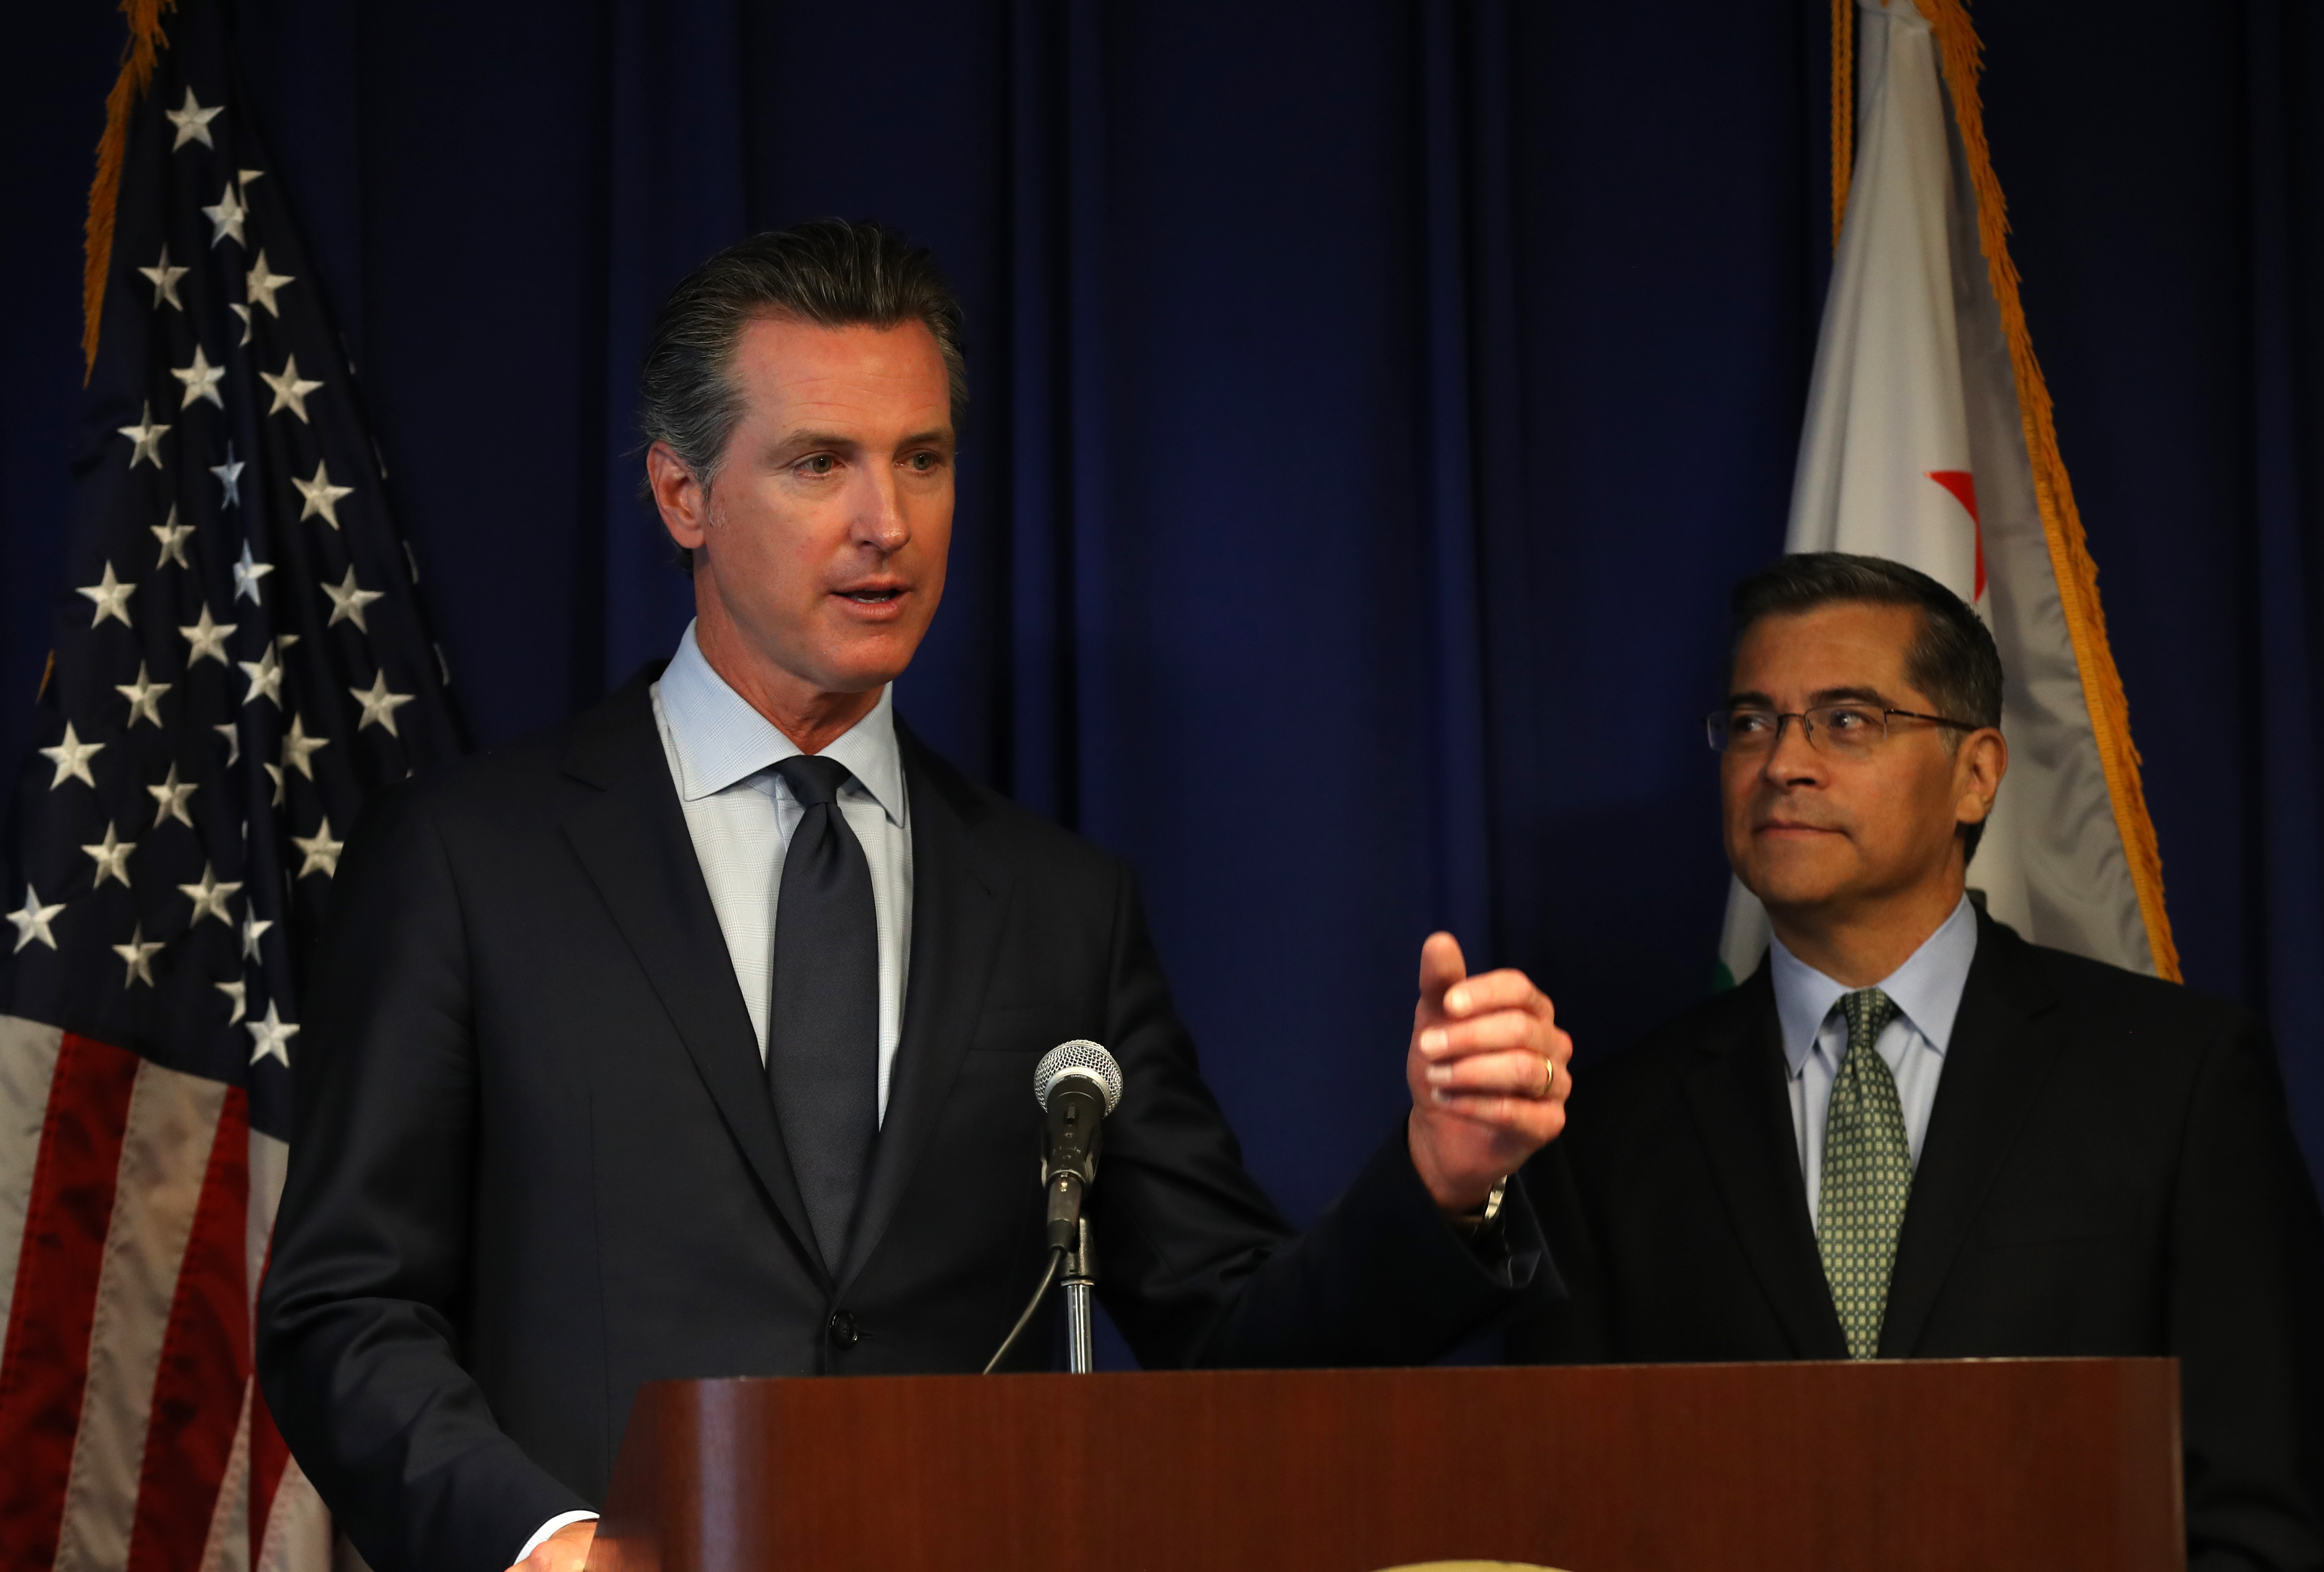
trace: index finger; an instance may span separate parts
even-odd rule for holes
[[[1517,1009],[1536,1013],[1554,1022],[1554,1005],[1524,972],[1507,967],[1461,981],[1445,994],[1445,1010],[1454,1018],[1464,1018],[1493,1011]]]

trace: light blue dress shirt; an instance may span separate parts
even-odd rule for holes
[[[656,721],[693,843],[763,1059],[767,1051],[776,920],[782,860],[805,810],[771,766],[802,751],[730,687],[702,655],[691,623],[668,668],[651,689]],[[884,1118],[893,1059],[899,1042],[911,928],[912,872],[909,819],[890,686],[866,717],[821,752],[852,772],[838,799],[842,814],[864,850],[872,879],[879,947],[879,1107]]]
[[[1876,1040],[1875,1048],[1894,1076],[1902,1105],[1911,1157],[1917,1167],[1950,1039],[1977,945],[1976,909],[1965,896],[1946,921],[1892,975],[1877,984],[1899,1011]],[[1851,989],[1807,966],[1775,939],[1770,948],[1772,978],[1789,1073],[1789,1096],[1811,1217],[1819,1219],[1822,1152],[1831,1090],[1847,1045],[1847,1027],[1836,1005]]]

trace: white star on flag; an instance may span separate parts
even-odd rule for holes
[[[395,694],[388,690],[387,680],[383,670],[376,673],[374,682],[370,690],[349,689],[350,693],[364,707],[358,725],[359,731],[374,724],[382,726],[392,735],[399,735],[394,712],[400,706],[411,702],[414,696]]]
[[[235,580],[235,599],[248,597],[255,605],[262,605],[258,581],[274,570],[272,564],[260,562],[255,559],[249,541],[245,539],[240,557],[232,569]]]
[[[281,703],[281,686],[284,674],[279,660],[276,644],[271,642],[263,652],[260,661],[236,662],[251,683],[243,701],[247,704],[263,697],[280,707]]]
[[[226,462],[217,467],[210,467],[209,472],[219,480],[224,491],[221,509],[239,506],[239,476],[247,465],[235,458],[233,445],[229,440]]]
[[[309,421],[305,402],[306,395],[324,386],[320,381],[300,379],[294,355],[286,356],[285,366],[281,374],[260,373],[261,379],[275,391],[275,398],[268,411],[270,415],[289,408],[303,424]]]
[[[247,907],[242,927],[242,948],[244,957],[254,961],[260,960],[259,939],[274,925],[273,920],[257,918],[254,907]]]
[[[224,643],[235,632],[238,624],[215,622],[205,603],[196,624],[180,626],[180,634],[189,641],[189,669],[205,659],[215,659],[222,665],[228,664]]]
[[[108,821],[104,841],[82,846],[80,849],[95,860],[97,866],[92,881],[92,889],[105,882],[108,877],[115,879],[126,888],[129,884],[126,870],[127,859],[134,849],[134,842],[122,840],[114,826]]]
[[[56,766],[51,790],[58,789],[69,779],[77,779],[93,788],[96,784],[88,762],[107,745],[100,743],[82,743],[78,740],[72,724],[68,720],[61,743],[57,747],[38,749],[42,756],[51,759]]]
[[[176,137],[172,143],[173,152],[195,141],[216,149],[208,129],[210,122],[223,113],[224,106],[203,108],[197,100],[192,88],[188,87],[183,105],[178,110],[165,110],[164,115],[176,129]]]
[[[352,494],[354,487],[332,485],[328,477],[327,463],[318,458],[316,475],[310,479],[302,479],[291,475],[291,483],[305,500],[300,518],[303,520],[319,513],[335,531],[339,528],[335,511],[337,500]]]
[[[194,533],[194,526],[178,524],[178,508],[172,504],[167,522],[162,525],[150,527],[161,543],[156,569],[173,562],[182,568],[189,566],[184,555],[184,542]]]
[[[181,408],[198,399],[205,399],[222,410],[224,406],[218,385],[226,374],[226,367],[208,364],[203,350],[198,342],[192,362],[186,368],[171,368],[171,375],[183,384]]]
[[[280,318],[280,310],[274,297],[275,291],[295,281],[295,276],[272,273],[267,263],[265,254],[262,248],[254,265],[246,273],[246,296],[252,305],[263,308],[272,315]]]
[[[182,883],[176,886],[193,902],[193,913],[188,927],[197,926],[206,916],[214,917],[224,926],[232,928],[234,924],[226,905],[228,899],[243,887],[241,882],[222,882],[216,879],[212,865],[206,861],[201,880],[197,883]]]
[[[252,1034],[254,1044],[251,1060],[254,1065],[266,1057],[275,1058],[288,1069],[287,1043],[301,1029],[296,1024],[280,1021],[274,1003],[270,1001],[265,1018],[247,1022],[247,1029]]]
[[[79,587],[77,592],[90,599],[97,607],[91,624],[92,629],[109,616],[134,629],[125,609],[129,596],[134,593],[136,585],[119,581],[108,561],[105,566],[100,582],[95,586]]]
[[[310,760],[313,753],[328,745],[330,739],[327,737],[309,737],[303,731],[303,717],[294,714],[290,727],[281,743],[283,762],[287,767],[295,769],[311,781],[314,778]]]
[[[141,661],[135,683],[128,685],[115,685],[115,689],[128,700],[131,707],[129,726],[133,728],[140,719],[149,721],[158,728],[161,725],[159,710],[160,698],[174,685],[149,680],[146,663]]]
[[[290,837],[293,845],[304,855],[304,860],[297,876],[302,878],[319,871],[327,876],[335,876],[337,860],[345,843],[333,839],[328,817],[325,816],[315,836],[309,837]]]
[[[161,45],[157,80],[123,81],[113,153],[126,153],[103,332],[73,460],[81,505],[56,519],[49,599],[55,658],[18,744],[24,774],[0,858],[0,1322],[15,1249],[6,1195],[64,1161],[103,1187],[73,1241],[86,1262],[71,1376],[51,1468],[32,1470],[0,1439],[0,1491],[96,1556],[157,1511],[170,1533],[222,1538],[227,1559],[303,1570],[324,1509],[300,1472],[263,1455],[273,1433],[231,1350],[203,1364],[201,1341],[248,1331],[295,1109],[314,927],[330,900],[358,818],[400,777],[437,764],[460,729],[428,670],[420,605],[396,578],[404,542],[379,468],[350,344],[297,236],[315,229],[295,178],[276,184],[243,104],[231,5],[170,0],[163,41],[134,0],[144,43]],[[16,1316],[72,1320],[71,1282],[40,1282],[28,1256]],[[0,94],[22,101],[44,62],[0,49]],[[383,741],[350,737],[350,688],[371,689]],[[23,227],[16,205],[0,198],[0,261]],[[180,1457],[186,1435],[216,1437],[211,1456]],[[23,1119],[44,1107],[91,1111],[88,1119]],[[138,1451],[151,1429],[150,1466],[139,1496]],[[14,1397],[0,1392],[0,1434],[9,1431]],[[0,564],[0,600],[23,577]]]
[[[191,270],[185,266],[174,266],[170,264],[167,246],[165,243],[155,266],[137,268],[138,272],[151,281],[155,290],[155,309],[165,304],[182,312],[183,307],[177,291],[178,281]]]
[[[198,788],[198,782],[179,782],[177,765],[172,762],[163,783],[145,788],[158,801],[154,822],[157,827],[164,818],[173,818],[189,828],[192,828],[188,803]]]
[[[333,604],[334,609],[327,625],[335,625],[342,620],[352,621],[362,633],[368,633],[364,608],[371,603],[384,597],[384,593],[362,589],[358,586],[354,567],[350,565],[342,582],[335,587],[327,580],[321,582],[320,587]]]
[[[159,470],[161,467],[159,447],[161,438],[171,430],[171,424],[152,421],[149,400],[144,403],[141,425],[118,428],[119,434],[131,439],[135,445],[129,466],[133,469],[142,461],[150,461]]]
[[[141,983],[152,987],[154,981],[150,969],[151,957],[165,947],[163,941],[143,941],[141,922],[133,925],[133,938],[127,944],[112,946],[112,950],[126,963],[127,972],[124,987]]]
[[[7,919],[16,926],[18,933],[14,951],[21,951],[30,944],[37,941],[54,950],[58,948],[51,926],[52,920],[65,910],[63,903],[42,905],[33,889],[28,884],[23,906],[17,911],[6,913]]]
[[[247,212],[235,186],[229,182],[217,204],[202,207],[201,210],[214,225],[213,247],[230,236],[239,245],[246,245],[243,227]]]

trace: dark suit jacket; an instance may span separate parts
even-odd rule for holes
[[[2324,1253],[2315,1196],[2291,1134],[2270,1044],[2255,1017],[2219,1000],[2024,941],[1985,918],[1909,1197],[1880,1344],[1881,1357],[2175,1355],[2181,1361],[2188,1527],[2199,1567],[2324,1567]],[[1847,1355],[1806,1206],[1772,985],[1765,966],[1744,985],[1708,1001],[1578,1077],[1568,1133],[1528,1173],[1572,1299],[1511,1331],[1520,1358],[1663,1362],[1840,1359]]]
[[[259,1311],[258,1363],[266,1399],[295,1455],[373,1567],[497,1572],[548,1517],[598,1502],[636,1386],[653,1378],[977,1371],[1002,1340],[1046,1264],[1034,1063],[1053,1044],[1083,1036],[1109,1045],[1126,1077],[1093,1194],[1102,1301],[1148,1365],[1365,1364],[1425,1361],[1516,1308],[1543,1256],[1531,1209],[1518,1197],[1501,1250],[1472,1250],[1437,1215],[1396,1132],[1333,1209],[1297,1240],[1249,1176],[1173,1008],[1123,864],[979,788],[903,734],[916,880],[906,1013],[886,1113],[847,1261],[833,1280],[816,1250],[740,994],[639,678],[572,725],[388,794],[367,817],[343,860],[300,1041],[296,1135]],[[1021,1364],[1047,1364],[1047,1322],[1029,1331]]]

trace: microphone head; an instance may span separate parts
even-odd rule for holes
[[[1084,1040],[1074,1040],[1058,1045],[1043,1057],[1035,1070],[1035,1091],[1041,1106],[1046,1110],[1053,1092],[1067,1077],[1091,1080],[1102,1087],[1106,1113],[1110,1114],[1120,1100],[1123,1082],[1120,1068],[1111,1054],[1102,1045]]]

